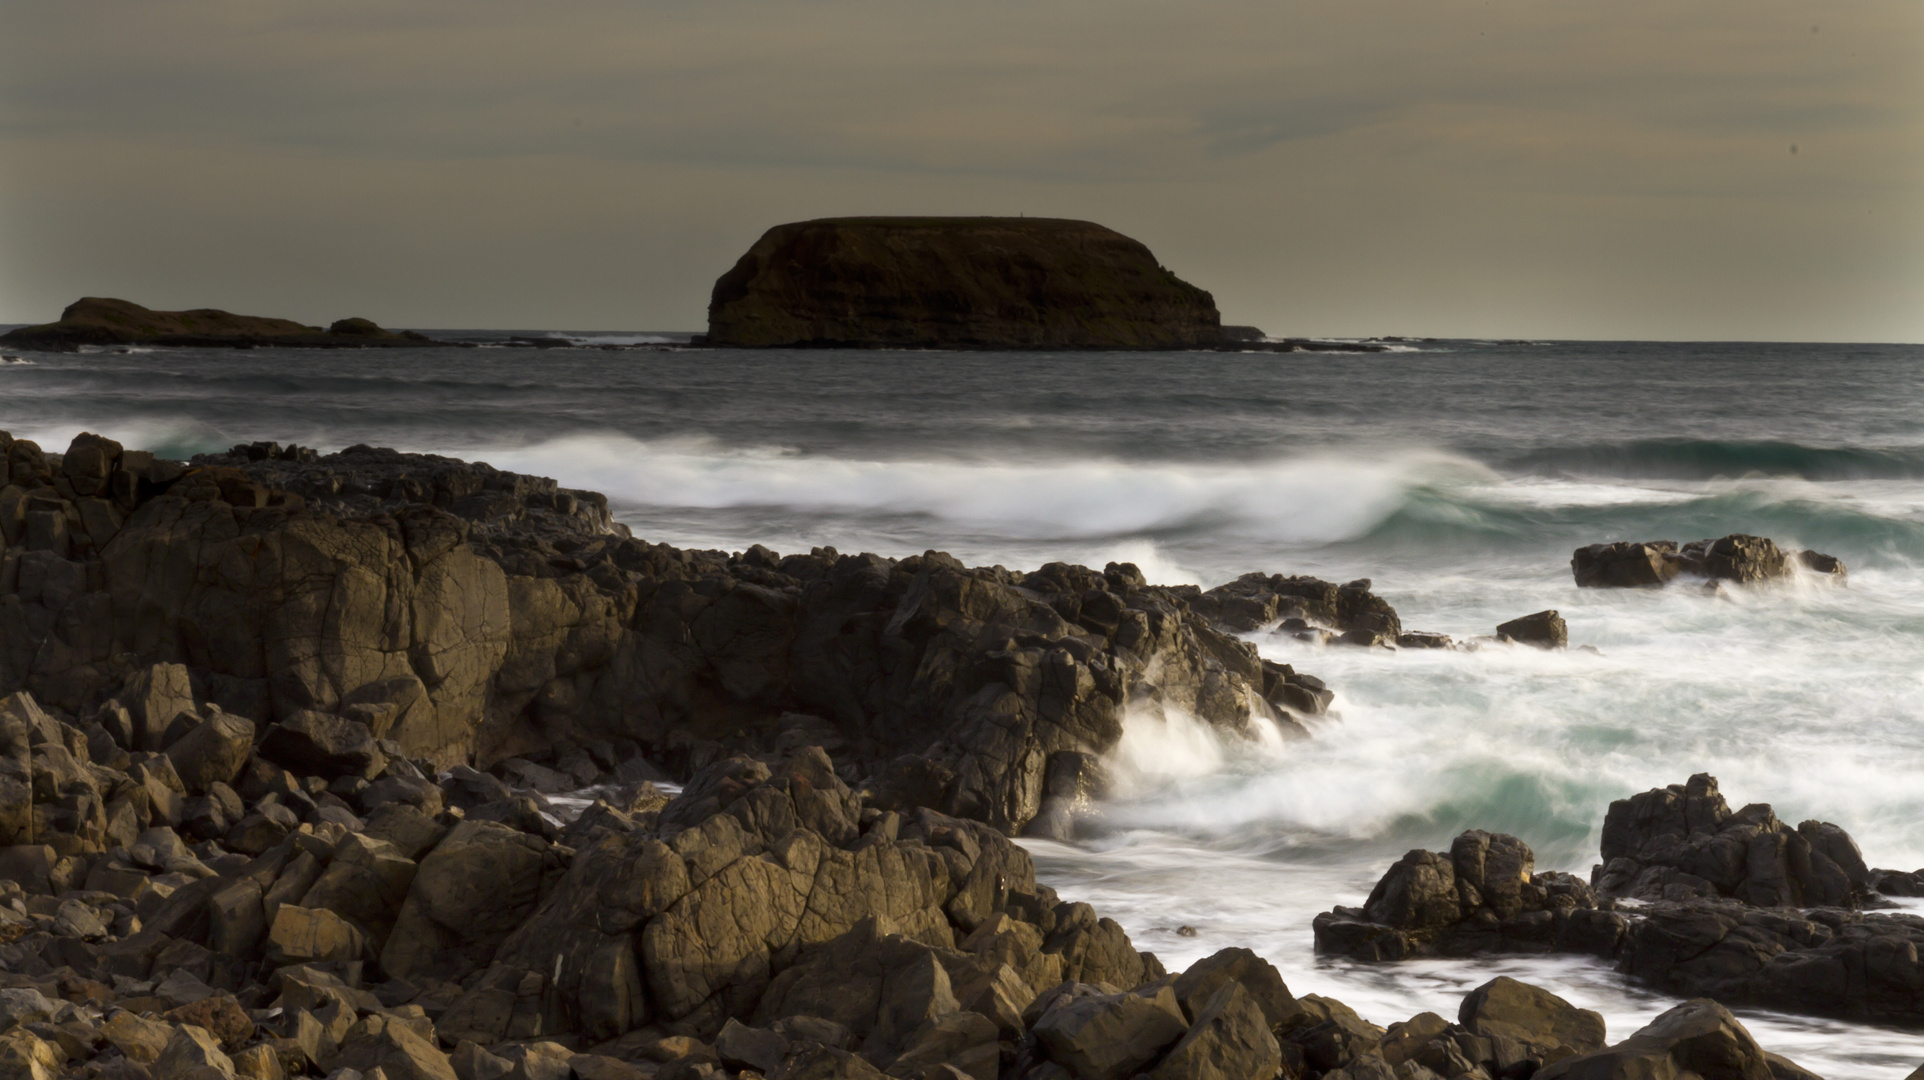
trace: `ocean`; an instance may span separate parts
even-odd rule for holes
[[[1196,730],[1132,724],[1102,834],[1078,845],[1030,842],[1044,881],[1114,917],[1173,970],[1227,945],[1249,945],[1278,965],[1293,992],[1334,995],[1381,1025],[1427,1010],[1452,1015],[1460,995],[1498,973],[1516,974],[1603,1013],[1616,1040],[1675,1002],[1628,984],[1603,965],[1560,957],[1366,966],[1314,957],[1309,920],[1334,904],[1359,904],[1382,870],[1408,848],[1442,849],[1466,827],[1515,833],[1535,848],[1538,868],[1589,873],[1609,801],[1709,771],[1734,806],[1768,801],[1782,819],[1835,821],[1856,837],[1872,867],[1924,867],[1924,346],[1422,341],[1381,353],[995,353],[482,348],[347,352],[175,350],[38,355],[0,366],[0,428],[58,451],[83,428],[176,457],[264,438],[333,450],[359,442],[459,456],[604,492],[636,535],[683,546],[909,554],[939,547],[972,564],[1134,561],[1152,581],[1213,586],[1249,570],[1371,580],[1409,628],[1473,637],[1516,615],[1557,608],[1579,650],[1353,651],[1252,634],[1262,653],[1324,678],[1338,697],[1307,743],[1227,746]],[[1842,557],[1849,587],[1804,583],[1723,593],[1577,590],[1568,567],[1573,548],[1610,539],[1699,539],[1738,531]],[[1740,1010],[1763,1045],[1834,1079],[1903,1077],[1924,1058],[1924,1034]],[[604,346],[671,338],[576,334]]]

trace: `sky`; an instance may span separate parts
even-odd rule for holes
[[[567,0],[0,0],[0,322],[47,322],[79,295],[117,296],[156,308],[216,307],[319,324],[358,315],[392,327],[698,331],[713,282],[770,225],[844,214],[1022,214],[1094,220],[1143,241],[1172,271],[1214,293],[1224,320],[1280,334],[1924,342],[1924,5],[1915,0],[1163,0],[780,0]]]

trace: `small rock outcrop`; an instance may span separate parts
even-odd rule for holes
[[[18,328],[0,336],[0,345],[39,351],[73,351],[83,345],[101,346],[130,345],[201,347],[358,348],[373,347],[417,347],[437,343],[414,331],[390,332],[363,318],[340,319],[325,330],[284,319],[239,315],[216,309],[157,311],[120,299],[87,297],[67,306],[58,322]]]
[[[1495,628],[1497,640],[1522,644],[1546,650],[1565,649],[1568,644],[1567,624],[1556,610],[1547,610],[1508,621]]]
[[[1602,864],[1594,880],[1600,894],[1649,901],[1724,897],[1761,907],[1857,907],[1869,899],[1870,873],[1855,842],[1840,826],[1807,820],[1793,829],[1776,818],[1769,804],[1751,804],[1733,813],[1719,791],[1715,777],[1698,773],[1685,784],[1652,790],[1611,804],[1601,833]]]
[[[1574,551],[1571,565],[1576,584],[1581,587],[1658,588],[1681,576],[1745,584],[1787,578],[1800,569],[1841,582],[1848,577],[1843,562],[1835,557],[1809,550],[1785,551],[1770,539],[1741,534],[1733,534],[1716,540],[1700,540],[1680,545],[1674,541],[1620,542],[1591,545]]]
[[[1459,835],[1449,854],[1414,850],[1387,870],[1362,909],[1339,907],[1315,917],[1317,951],[1371,961],[1502,953],[1569,952],[1615,959],[1619,970],[1666,993],[1814,1014],[1924,1027],[1924,917],[1861,910],[1882,903],[1873,886],[1889,881],[1898,895],[1914,875],[1866,868],[1853,840],[1838,826],[1810,820],[1791,830],[1762,803],[1731,812],[1711,776],[1701,775],[1612,804],[1603,831],[1603,857],[1588,885],[1566,874],[1532,872],[1534,853],[1516,837],[1475,832]]]
[[[1227,342],[1211,295],[1175,277],[1141,243],[1092,222],[1039,218],[854,217],[783,224],[768,230],[714,286],[707,342],[715,346],[1028,349],[1174,349],[1216,346]]]
[[[1608,957],[1617,955],[1625,921],[1602,905],[1590,885],[1567,873],[1534,871],[1535,855],[1523,840],[1504,834],[1470,831],[1457,836],[1448,853],[1412,849],[1382,876],[1362,908],[1339,907],[1318,915],[1313,922],[1317,952],[1368,960],[1397,960],[1429,956],[1467,956],[1489,953],[1577,952]]]

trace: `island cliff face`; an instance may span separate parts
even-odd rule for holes
[[[39,351],[72,351],[82,345],[162,345],[166,346],[351,348],[432,344],[429,338],[413,332],[391,332],[364,318],[336,320],[326,331],[286,319],[239,315],[217,309],[155,311],[125,300],[88,296],[68,306],[58,322],[18,328],[0,337],[0,344]]]
[[[792,223],[773,227],[716,283],[710,308],[710,345],[747,347],[917,347],[1023,349],[1151,349],[1213,347],[1225,341],[1214,299],[1162,267],[1144,244],[1088,221],[1022,218],[852,217]]]

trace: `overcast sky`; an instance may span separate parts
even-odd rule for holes
[[[319,323],[354,314],[404,328],[701,329],[712,282],[771,224],[832,214],[1026,214],[1093,219],[1142,240],[1176,273],[1214,293],[1225,320],[1279,333],[1924,341],[1924,4],[1916,0],[1164,0],[995,0],[567,1],[445,0],[0,0],[0,322],[47,321],[78,295],[115,295],[157,308],[210,306]]]

